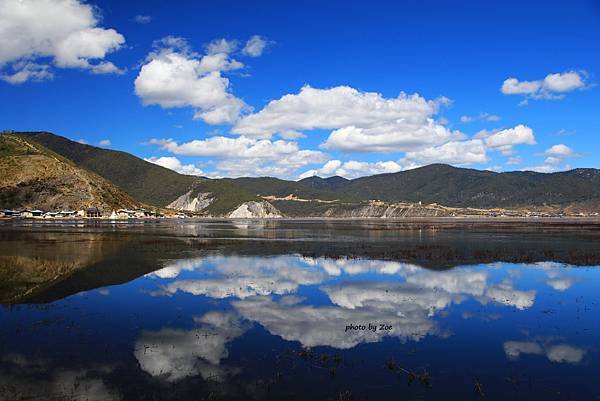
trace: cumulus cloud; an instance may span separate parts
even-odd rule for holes
[[[103,139],[98,142],[98,145],[103,146],[109,146],[111,145],[111,141],[108,139]]]
[[[547,280],[547,284],[554,289],[558,291],[565,291],[571,287],[575,282],[575,279],[574,279],[570,277],[555,277]]]
[[[464,294],[479,296],[485,293],[487,273],[460,269],[442,273],[426,271],[414,265],[395,262],[343,259],[337,260],[318,258],[312,260],[313,264],[320,267],[332,276],[373,273],[404,276],[407,282],[373,281],[348,281],[321,287],[322,291],[327,295],[334,306],[299,305],[293,302],[275,301],[269,296],[253,296],[232,303],[235,309],[246,318],[257,321],[273,334],[290,341],[299,341],[305,346],[330,346],[342,349],[351,348],[360,343],[380,341],[384,336],[393,336],[405,341],[417,341],[427,335],[441,334],[433,316],[453,303],[461,302]],[[393,328],[388,332],[356,331],[345,332],[345,326],[350,323],[367,324],[371,322],[389,323]]]
[[[123,71],[109,61],[104,60],[106,55],[119,49],[125,42],[125,38],[115,30],[98,27],[100,20],[95,7],[77,0],[31,0],[27,1],[5,0],[0,3],[0,79],[13,84],[23,83],[29,80],[38,81],[52,78],[51,65],[61,68],[75,68],[84,69],[97,74],[122,73]]]
[[[191,175],[202,175],[204,174],[202,170],[198,168],[193,164],[183,165],[179,159],[175,157],[151,157],[149,158],[144,158],[144,160],[161,166],[175,171],[182,174]]]
[[[583,89],[587,86],[586,80],[588,74],[584,71],[568,71],[561,73],[554,73],[548,74],[543,80],[525,81],[521,81],[516,78],[509,78],[504,81],[501,88],[501,92],[506,95],[522,95],[534,99],[559,99],[563,98],[565,93]]]
[[[348,349],[365,342],[377,342],[387,335],[400,338],[402,340],[419,340],[428,334],[436,334],[438,330],[435,322],[427,317],[427,312],[419,305],[406,300],[401,311],[395,311],[388,308],[381,310],[370,307],[364,307],[353,309],[336,306],[291,305],[284,300],[276,302],[267,296],[256,296],[232,303],[235,309],[244,317],[258,322],[272,334],[279,336],[288,341],[298,341],[305,347],[328,346],[340,349]],[[375,332],[368,330],[360,330],[345,332],[345,326],[350,323],[368,324],[370,322],[386,323],[392,325],[392,329],[387,332]],[[378,294],[385,297],[385,289],[382,289]]]
[[[417,151],[407,152],[403,161],[420,164],[437,163],[435,162],[461,165],[466,165],[474,163],[483,163],[487,161],[486,148],[484,141],[477,139],[472,140],[449,142],[437,147],[432,147]]]
[[[327,177],[335,175],[350,179],[370,175],[385,173],[394,173],[402,170],[402,166],[394,161],[365,162],[350,160],[352,161],[343,162],[339,160],[330,160],[321,167],[322,168],[307,170],[299,176],[299,179],[315,176]]]
[[[261,56],[268,42],[262,37],[258,35],[254,35],[247,41],[243,49],[243,53],[251,57],[257,57]]]
[[[510,359],[517,359],[522,355],[526,354],[535,355],[544,355],[551,361],[557,363],[569,363],[573,364],[581,362],[586,352],[584,349],[567,344],[540,343],[536,341],[506,341],[503,346],[505,354]]]
[[[178,155],[213,157],[222,159],[216,162],[216,173],[225,176],[259,175],[292,176],[299,168],[311,164],[325,162],[329,157],[324,152],[300,149],[296,142],[290,141],[249,138],[242,136],[234,138],[222,136],[215,136],[201,140],[195,140],[180,144],[172,139],[152,139],[148,143],[158,145],[163,149]]]
[[[546,148],[545,154],[549,156],[561,157],[562,158],[567,157],[571,157],[575,155],[575,153],[571,148],[564,144],[556,144],[547,149]]]
[[[522,170],[527,171],[532,171],[544,173],[550,173],[567,170],[572,167],[568,164],[562,164],[566,159],[578,156],[571,148],[563,144],[556,144],[545,150],[544,155],[547,156],[542,165],[526,167]]]
[[[195,109],[194,119],[200,119],[209,124],[217,124],[232,123],[237,120],[241,112],[250,108],[243,101],[232,94],[229,79],[223,76],[223,72],[244,68],[242,63],[230,57],[230,53],[234,45],[224,39],[210,43],[207,47],[207,52],[204,56],[193,52],[188,44],[184,39],[175,37],[167,37],[155,43],[155,50],[149,54],[135,81],[135,92],[145,105],[157,104],[164,108],[191,107]]]
[[[522,169],[520,170],[523,171],[531,171],[541,173],[552,173],[563,170],[560,167],[555,164],[544,164],[540,165],[534,166],[529,166]]]
[[[220,362],[228,356],[227,344],[244,333],[249,327],[241,323],[238,316],[232,313],[214,312],[209,312],[204,315],[193,319],[201,325],[193,330],[184,330],[168,328],[163,328],[158,331],[144,331],[136,342],[134,354],[140,365],[141,369],[153,376],[160,377],[170,382],[174,382],[190,376],[200,375],[205,379],[209,378],[219,380],[228,372],[220,366]]]
[[[336,171],[336,175],[351,179],[362,176],[386,173],[394,173],[402,170],[402,167],[397,163],[393,161],[365,162],[355,161],[346,161]]]
[[[342,86],[326,89],[313,88],[307,85],[296,94],[289,94],[270,102],[259,112],[246,116],[235,125],[232,132],[241,135],[257,137],[267,137],[288,132],[307,131],[319,129],[329,129],[333,130],[322,146],[326,148],[347,151],[372,152],[383,152],[402,151],[442,143],[454,138],[463,137],[460,133],[450,131],[433,119],[440,106],[450,102],[445,98],[427,100],[417,94],[409,95],[402,93],[397,98],[385,98],[382,94],[371,92],[363,92],[347,86]]]
[[[191,259],[186,259],[178,260],[166,263],[163,268],[148,274],[147,273],[147,277],[155,277],[159,278],[166,279],[176,278],[182,271],[193,271],[201,267],[205,258],[193,258]]]
[[[244,256],[217,256],[167,262],[163,269],[148,275],[168,281],[150,294],[154,296],[171,296],[179,292],[206,296],[217,299],[234,298],[231,304],[240,315],[247,319],[258,322],[273,334],[290,341],[298,341],[307,346],[330,346],[340,348],[349,348],[363,342],[375,342],[388,335],[405,340],[418,340],[427,335],[444,333],[437,326],[435,316],[452,305],[472,299],[483,305],[494,303],[523,310],[532,307],[535,301],[536,291],[516,289],[510,277],[498,282],[491,282],[495,275],[490,275],[488,271],[468,268],[457,268],[447,271],[433,271],[408,263],[375,260],[316,258],[297,256],[276,256],[264,259]],[[507,356],[514,358],[523,353],[546,353],[549,359],[556,361],[572,361],[577,359],[576,353],[560,344],[539,342],[535,344],[506,344]],[[331,305],[309,305],[296,295],[301,286],[317,286],[330,299]],[[393,328],[390,332],[345,332],[347,323],[367,323],[375,321],[392,324]],[[551,280],[547,283],[562,292],[569,284],[552,264],[537,264],[533,267],[543,269]],[[213,364],[219,361],[223,348],[219,346],[216,351],[197,351],[196,355]],[[170,337],[194,340],[190,333],[169,331],[161,334]],[[178,371],[185,371],[196,365],[187,360],[173,362]],[[361,274],[371,278],[373,274],[391,277],[380,280],[360,280]],[[149,371],[170,371],[161,363],[156,363],[157,369],[148,367]],[[179,275],[184,271],[192,278],[180,279]],[[152,344],[161,343],[150,336]],[[186,343],[192,350],[196,346]]]
[[[557,164],[561,162],[563,160],[557,157],[550,156],[546,158],[544,162],[546,164]]]
[[[503,153],[510,152],[513,146],[522,144],[535,145],[536,143],[535,137],[533,131],[530,127],[520,124],[513,128],[505,129],[491,133],[481,133],[476,136],[484,139],[485,144],[488,148],[502,151]]]
[[[299,258],[279,257],[264,259],[245,257],[219,257],[208,257],[201,263],[197,260],[195,265],[180,264],[168,266],[169,270],[162,270],[158,272],[159,277],[178,275],[181,270],[195,270],[213,273],[210,278],[202,279],[176,280],[164,286],[158,291],[154,292],[153,295],[173,295],[179,291],[197,295],[204,295],[220,299],[230,297],[234,297],[242,299],[255,295],[288,294],[295,292],[300,285],[317,285],[326,279],[326,275],[316,267],[307,266]]]
[[[488,132],[489,131],[481,131],[471,139],[458,141],[450,141],[438,146],[407,152],[402,162],[418,165],[433,163],[445,163],[459,165],[467,165],[477,163],[484,163],[488,161],[487,150],[499,151],[506,155],[511,155],[514,146],[524,144],[531,145],[536,144],[535,137],[532,129],[524,125],[520,124],[512,128]]]
[[[520,310],[530,308],[534,303],[536,294],[536,290],[527,290],[527,291],[515,289],[511,281],[507,279],[496,285],[490,287],[486,290],[484,298],[481,300],[489,299],[497,303],[509,306],[512,306]]]

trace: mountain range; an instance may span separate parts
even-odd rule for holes
[[[323,178],[315,176],[296,181],[267,177],[252,177],[215,179],[180,174],[127,153],[79,143],[48,132],[11,132],[0,135],[0,208],[36,207],[41,208],[73,208],[89,205],[111,208],[145,205],[206,212],[214,216],[225,216],[245,205],[245,211],[259,209],[290,216],[370,217],[416,215],[448,215],[451,208],[554,210],[596,210],[600,204],[600,169],[584,168],[554,173],[541,173],[526,171],[500,173],[435,164],[396,173],[375,175],[349,180],[338,176]]]

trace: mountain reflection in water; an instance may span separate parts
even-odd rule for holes
[[[385,398],[444,400],[451,399],[580,400],[600,398],[600,390],[592,382],[600,371],[597,346],[600,328],[597,320],[600,276],[597,270],[600,234],[594,226],[488,226],[362,222],[243,222],[216,221],[199,224],[101,225],[14,225],[0,227],[0,299],[5,305],[0,312],[0,400],[145,400],[260,399],[361,400]]]

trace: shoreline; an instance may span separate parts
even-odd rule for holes
[[[515,223],[560,224],[600,224],[600,217],[580,217],[576,216],[554,217],[523,217],[457,216],[449,217],[330,217],[281,217],[273,218],[263,217],[241,218],[219,217],[173,218],[143,218],[121,219],[99,218],[55,218],[51,219],[37,218],[0,218],[0,224],[13,223],[40,223],[44,224],[61,223],[92,223],[115,224],[159,223],[174,222],[191,223],[229,221],[237,222],[245,221],[314,222],[322,221],[359,222],[387,222],[410,223]]]

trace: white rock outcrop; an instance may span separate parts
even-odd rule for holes
[[[242,204],[228,215],[228,217],[233,218],[281,218],[282,216],[280,211],[267,201],[258,202],[254,201],[250,201]]]
[[[175,209],[182,211],[190,211],[197,212],[201,211],[210,205],[214,200],[210,193],[198,193],[196,197],[192,197],[192,190],[182,195],[168,205],[167,204],[167,208]]]

